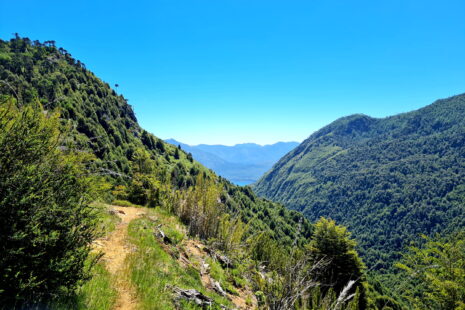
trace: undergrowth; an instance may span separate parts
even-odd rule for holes
[[[131,274],[131,279],[136,289],[141,309],[156,309],[165,310],[174,308],[173,297],[171,287],[176,286],[183,289],[195,289],[212,298],[216,305],[211,309],[220,309],[219,304],[230,306],[231,304],[227,299],[205,289],[202,284],[198,270],[192,267],[185,268],[180,266],[176,259],[166,252],[154,236],[154,232],[159,223],[163,223],[162,228],[165,233],[176,242],[180,242],[184,236],[180,229],[179,223],[178,219],[158,209],[149,211],[151,216],[155,216],[158,220],[154,221],[147,217],[135,220],[130,223],[128,229],[129,238],[130,242],[136,246],[136,251],[128,256],[128,263]],[[191,303],[182,302],[179,304],[182,309],[199,309],[199,307]]]

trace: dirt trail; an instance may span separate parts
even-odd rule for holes
[[[96,241],[95,243],[101,251],[105,253],[103,257],[107,269],[116,279],[115,284],[118,295],[114,310],[131,310],[136,308],[136,303],[135,294],[125,271],[125,260],[128,254],[132,249],[126,240],[127,236],[128,223],[144,214],[143,209],[131,207],[110,206],[121,219],[121,221],[113,232],[107,237]]]

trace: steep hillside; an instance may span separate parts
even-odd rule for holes
[[[329,217],[348,226],[358,241],[368,265],[379,269],[388,268],[390,263],[410,240],[418,239],[418,235],[452,231],[465,226],[465,95],[460,95],[441,100],[419,110],[378,120],[365,115],[355,115],[339,119],[313,134],[299,146],[283,158],[257,182],[254,188],[258,194],[303,212],[312,221],[322,216]]]
[[[193,146],[182,143],[172,139],[165,140],[165,141],[176,146],[180,145],[184,151],[192,153],[193,157],[202,164],[216,172],[219,175],[231,181],[236,184],[245,185],[255,182],[279,160],[283,156],[297,146],[298,142],[280,142],[270,145],[260,145],[252,143],[238,144],[233,146],[217,145],[210,145],[202,144]]]
[[[160,203],[161,196],[176,190],[183,192],[194,186],[200,175],[221,183],[222,193],[222,206],[232,215],[241,217],[246,223],[254,219],[250,226],[262,230],[270,230],[277,240],[288,245],[292,243],[300,217],[297,213],[289,212],[282,206],[259,198],[249,189],[236,187],[226,180],[218,177],[212,172],[194,160],[183,151],[145,131],[138,124],[134,111],[123,96],[116,93],[112,88],[89,71],[82,62],[73,58],[70,53],[62,48],[57,48],[54,41],[42,42],[17,37],[8,41],[0,41],[0,96],[13,96],[20,105],[39,101],[46,110],[59,109],[64,127],[71,127],[72,134],[67,144],[82,151],[95,154],[96,159],[90,169],[93,174],[104,176],[111,185],[113,196],[106,199],[128,199],[137,204],[147,204],[152,196],[156,198],[152,203],[156,205]],[[310,233],[310,224],[305,222],[304,229],[300,231],[302,242]],[[153,174],[158,181],[151,180],[146,174]]]

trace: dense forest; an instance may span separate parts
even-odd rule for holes
[[[117,305],[121,277],[128,281],[124,289],[133,289],[139,309],[282,309],[425,309],[463,309],[465,301],[464,234],[433,237],[412,245],[397,262],[401,282],[382,282],[383,278],[370,275],[357,252],[357,242],[346,227],[337,224],[336,219],[358,232],[352,223],[328,214],[332,219],[314,217],[314,225],[301,213],[257,196],[250,187],[239,187],[220,177],[194,160],[191,154],[156,137],[139,127],[134,111],[124,98],[53,41],[39,42],[15,36],[12,40],[0,42],[0,252],[0,309],[114,309]],[[115,277],[107,268],[104,253],[95,252],[95,241],[108,240],[126,213],[135,209],[135,219],[127,223],[128,252],[124,270]],[[443,127],[457,134],[456,139],[436,145],[445,160],[462,148],[463,134],[446,112],[438,124],[427,119],[417,121],[425,126]],[[366,145],[369,133],[358,129],[378,122],[365,117],[344,119],[337,130],[348,133],[349,139],[341,138],[339,149],[363,138]],[[459,115],[461,96],[444,102]],[[452,205],[457,206],[460,197],[459,186],[452,186],[454,195],[447,196]],[[457,163],[449,167],[449,175],[458,176],[462,168],[457,157]],[[180,301],[174,294],[197,294],[197,299]],[[437,182],[435,190],[452,189],[450,184]],[[331,130],[322,135],[321,143],[336,136]],[[419,181],[426,183],[431,175],[425,173]],[[347,197],[354,200],[359,193],[350,192]],[[425,171],[439,172],[428,166],[421,166]],[[362,248],[367,244],[362,235],[356,235],[362,242]],[[414,190],[420,198],[422,187]],[[393,158],[401,155],[392,150]],[[212,285],[205,285],[205,276]]]
[[[314,133],[298,147],[283,158],[254,186],[254,190],[260,195],[282,203],[293,209],[301,211],[312,221],[322,216],[331,218],[347,226],[359,242],[359,248],[368,266],[382,272],[390,270],[410,241],[417,240],[420,234],[451,233],[465,226],[465,95],[460,95],[437,101],[419,110],[378,120],[365,115],[354,115],[340,119]]]

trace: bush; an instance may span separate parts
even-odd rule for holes
[[[88,203],[90,199],[91,178],[83,171],[85,155],[62,149],[69,149],[60,145],[59,120],[57,113],[45,113],[40,106],[16,108],[13,99],[8,99],[6,104],[0,105],[0,254],[0,304],[34,302],[72,293],[79,283],[88,277],[85,264],[94,235],[95,213]]]

